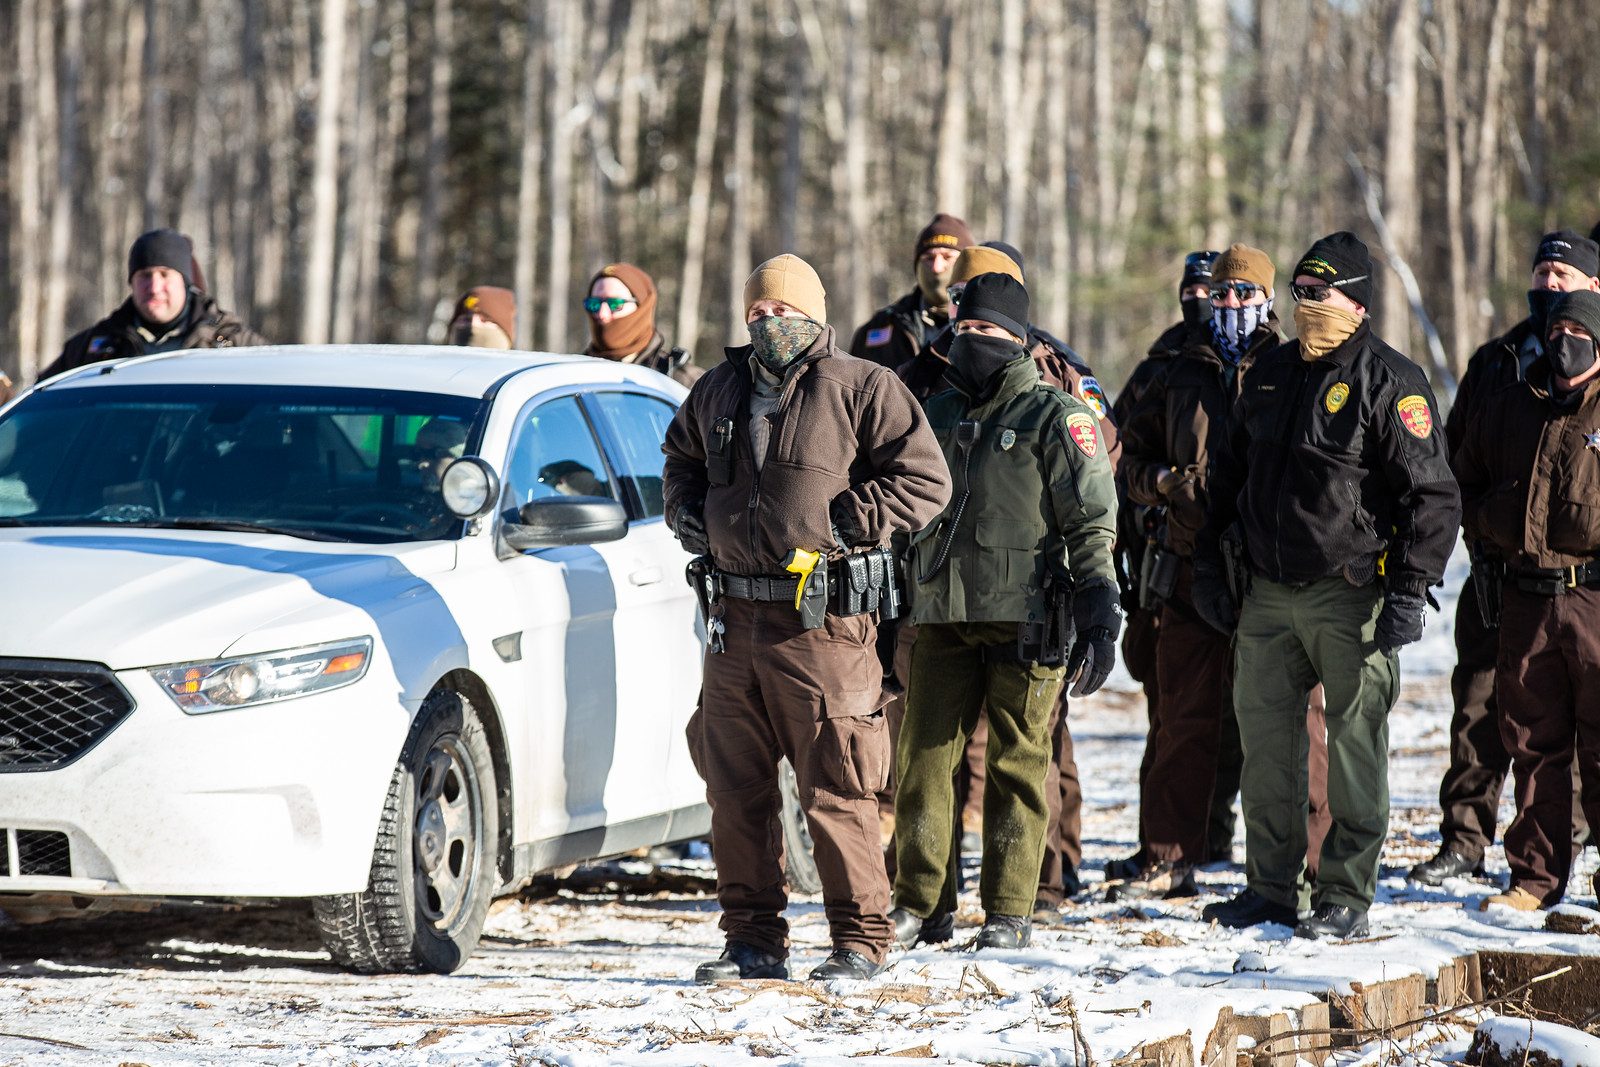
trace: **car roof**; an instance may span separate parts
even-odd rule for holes
[[[517,372],[542,367],[593,367],[595,380],[632,380],[655,385],[663,380],[653,371],[585,356],[499,350],[459,346],[317,344],[187,350],[88,365],[40,384],[48,390],[100,385],[248,384],[370,388],[376,385],[389,389],[483,398],[496,383]]]

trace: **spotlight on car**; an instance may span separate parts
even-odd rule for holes
[[[487,462],[478,457],[466,456],[458,459],[445,468],[440,478],[440,490],[444,504],[451,513],[465,519],[477,517],[490,509],[499,496],[499,478]]]

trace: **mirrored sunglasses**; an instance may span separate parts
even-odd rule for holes
[[[591,314],[597,314],[603,306],[609,308],[614,313],[618,312],[630,304],[636,304],[636,301],[628,298],[604,297],[591,297],[584,300],[583,305],[585,311]]]
[[[1222,282],[1212,282],[1209,287],[1209,296],[1212,302],[1219,303],[1225,301],[1230,292],[1242,303],[1247,303],[1259,294],[1264,295],[1265,289],[1258,284],[1239,281],[1226,281]]]

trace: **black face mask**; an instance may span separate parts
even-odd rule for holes
[[[1528,304],[1536,336],[1543,339],[1546,335],[1547,316],[1555,304],[1565,294],[1560,291],[1548,289],[1532,289],[1527,292]]]
[[[1211,313],[1209,298],[1203,297],[1188,297],[1180,300],[1183,322],[1185,326],[1192,329],[1202,323],[1209,321]]]
[[[1024,355],[1023,346],[1009,339],[973,332],[959,334],[952,340],[948,355],[949,362],[976,386],[984,386],[1008,364]]]
[[[1596,343],[1591,339],[1564,333],[1545,341],[1545,349],[1552,368],[1557,376],[1567,379],[1577,378],[1590,369],[1597,360]]]

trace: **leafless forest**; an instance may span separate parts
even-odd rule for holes
[[[192,236],[211,291],[276,341],[437,341],[455,295],[473,283],[509,284],[519,292],[518,346],[571,350],[584,340],[581,286],[600,264],[628,258],[659,278],[663,329],[707,364],[740,328],[732,304],[753,261],[790,249],[816,263],[830,292],[830,318],[844,331],[911,286],[911,239],[935,209],[962,214],[981,238],[1002,237],[1024,250],[1038,323],[1069,338],[1115,386],[1174,310],[1181,253],[1238,239],[1267,248],[1284,273],[1315,235],[1351,227],[1408,269],[1382,271],[1376,314],[1388,338],[1429,364],[1423,316],[1437,326],[1441,365],[1459,368],[1476,343],[1521,316],[1533,239],[1560,224],[1587,231],[1600,214],[1599,25],[1588,5],[1537,0],[288,0],[2,0],[0,34],[6,54],[1,314],[8,326],[0,364],[22,380],[124,296],[126,246],[143,228],[172,224]]]

